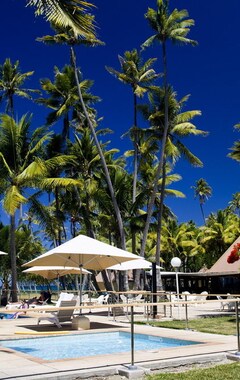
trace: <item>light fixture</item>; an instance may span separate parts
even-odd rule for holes
[[[176,275],[176,289],[178,305],[178,318],[179,316],[179,287],[178,274],[178,270],[182,263],[180,258],[176,257],[173,257],[171,261],[171,264],[174,269],[175,269]]]

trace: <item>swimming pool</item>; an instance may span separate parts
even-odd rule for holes
[[[13,319],[13,318],[15,314],[16,313],[9,314],[11,313],[0,313],[0,319]],[[29,318],[28,316],[24,315],[19,315],[18,318]]]
[[[107,332],[103,333],[97,333],[61,336],[20,339],[16,340],[4,340],[0,342],[1,346],[28,354],[32,356],[46,360],[54,360],[79,358],[79,357],[100,355],[124,352],[129,352],[131,348],[131,340],[130,333],[126,332]],[[199,342],[175,339],[142,334],[134,334],[134,347],[135,351],[140,350],[149,350],[198,344],[202,342]]]

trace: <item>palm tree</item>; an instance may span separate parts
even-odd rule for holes
[[[33,75],[34,71],[23,73],[19,70],[19,61],[16,61],[13,65],[8,57],[4,63],[4,64],[0,66],[0,101],[6,100],[6,112],[12,116],[14,115],[14,97],[15,95],[20,97],[25,98],[32,100],[31,93],[39,93],[39,90],[29,89],[23,88],[23,84],[27,78]]]
[[[212,189],[208,184],[205,179],[201,178],[200,179],[196,181],[196,186],[193,186],[194,190],[195,198],[198,198],[199,200],[200,207],[204,223],[204,225],[206,221],[203,209],[203,206],[206,201],[212,194]]]
[[[182,140],[192,135],[195,136],[206,136],[208,133],[197,128],[192,122],[195,117],[201,115],[201,110],[191,110],[183,111],[190,96],[189,94],[178,100],[177,98],[177,94],[170,86],[168,89],[168,117],[169,125],[165,148],[165,155],[174,165],[181,156],[185,158],[188,162],[194,166],[201,167],[203,163],[183,144]],[[140,106],[143,115],[150,123],[150,127],[147,132],[149,134],[153,136],[157,141],[161,141],[164,131],[164,110],[165,90],[160,87],[154,87],[148,92],[149,104]]]
[[[92,134],[100,156],[104,171],[109,190],[113,204],[114,209],[115,213],[118,223],[120,238],[121,244],[121,248],[125,250],[126,249],[126,245],[124,228],[121,213],[118,205],[113,186],[108,168],[106,161],[99,142],[97,136],[95,129],[91,121],[84,103],[79,83],[79,75],[76,64],[76,59],[74,51],[72,47],[71,46],[72,58],[73,63],[75,70],[75,75],[78,88],[78,91],[80,100],[84,113]]]
[[[107,161],[109,165],[110,169],[111,178],[115,193],[117,202],[122,216],[126,232],[126,236],[128,239],[129,228],[128,228],[130,217],[130,212],[132,205],[132,176],[122,167],[122,163],[119,159],[115,160],[110,156]],[[98,201],[100,212],[98,215],[99,223],[103,230],[102,234],[108,237],[110,245],[113,241],[114,245],[119,246],[120,242],[119,230],[117,221],[115,217],[113,206],[109,189],[105,184],[105,180],[103,177],[101,189],[102,187],[104,189],[99,193]],[[128,274],[126,270],[119,275],[119,290],[124,289],[128,289]]]
[[[101,161],[97,149],[90,132],[89,128],[83,127],[78,127],[78,135],[75,135],[75,143],[69,143],[68,149],[70,154],[76,157],[74,164],[71,166],[69,170],[71,177],[81,180],[83,184],[82,188],[72,196],[76,198],[73,211],[71,206],[70,208],[70,212],[74,211],[73,218],[78,220],[81,216],[82,223],[85,227],[88,236],[95,238],[96,223],[98,223],[96,219],[96,203],[98,198],[104,197],[103,190],[101,183],[103,174],[102,170]],[[109,156],[117,152],[115,149],[107,150],[105,145],[102,144],[102,149],[104,153],[105,159],[107,162]],[[103,130],[99,130],[95,133],[99,136],[105,132]],[[77,203],[78,209],[76,206]]]
[[[233,212],[237,212],[237,213],[240,218],[240,192],[236,192],[238,193],[233,194],[233,198],[232,199],[229,203],[229,207]]]
[[[75,137],[75,143],[68,143],[69,152],[76,157],[74,165],[69,168],[72,177],[81,180],[83,184],[80,190],[73,192],[68,192],[67,197],[68,200],[66,205],[66,197],[65,195],[63,205],[70,217],[73,234],[76,234],[76,224],[82,232],[93,238],[98,234],[105,236],[110,245],[113,241],[117,245],[119,245],[119,238],[118,227],[113,208],[112,203],[103,173],[100,157],[89,128],[80,125],[77,129],[78,133]],[[101,144],[102,149],[106,162],[109,167],[111,178],[121,212],[124,217],[124,211],[121,205],[128,206],[124,195],[129,193],[125,191],[121,191],[127,177],[125,172],[116,185],[116,178],[120,169],[122,160],[113,160],[112,156],[118,151],[114,149],[107,150],[107,144]],[[106,271],[102,271],[106,289],[112,290]],[[96,132],[98,136],[102,135],[107,131],[98,129]]]
[[[178,174],[171,173],[171,166],[169,165],[164,166],[166,172],[164,178],[159,179],[158,188],[158,193],[155,200],[155,212],[154,210],[151,226],[151,233],[156,230],[156,236],[154,237],[156,244],[154,244],[155,252],[154,258],[155,257],[154,261],[156,261],[156,252],[159,252],[158,263],[160,263],[160,232],[162,236],[162,227],[160,224],[159,220],[166,220],[173,217],[171,212],[163,203],[161,206],[161,198],[159,195],[163,189],[162,182],[164,182],[164,197],[168,197],[171,196],[184,198],[185,196],[183,193],[175,189],[169,188],[172,184],[182,179]],[[145,182],[142,187],[142,192],[139,188],[139,194],[135,203],[135,209],[138,202],[143,198],[147,201],[150,197],[152,187],[151,186],[152,182],[155,177],[155,173],[157,169],[157,164],[155,164],[150,161],[144,166],[146,171],[144,175],[144,181],[146,181],[146,185]],[[140,216],[142,220],[141,228],[144,228],[145,223],[147,215],[142,209],[141,211],[142,215],[137,217],[138,218],[137,223],[139,226],[140,222]],[[134,288],[139,289],[140,273],[136,271],[135,279]],[[161,288],[161,280],[160,273],[158,273],[157,287]],[[145,255],[149,255],[147,248],[145,250]],[[141,213],[138,211],[139,215]]]
[[[21,265],[26,262],[30,260],[38,253],[38,254],[43,251],[43,247],[38,234],[32,232],[30,228],[25,224],[21,224],[16,230],[15,237],[16,235],[17,266],[18,278],[21,274]],[[1,267],[0,272],[3,284],[3,287],[8,293],[9,289],[9,280],[11,277],[11,265],[9,256],[1,256],[0,261],[1,262],[0,267]],[[10,226],[4,226],[0,223],[0,244],[1,250],[6,251],[8,250],[9,235],[10,231]]]
[[[11,258],[12,280],[12,300],[17,301],[17,277],[16,256],[15,233],[15,219],[16,211],[20,206],[22,204],[27,202],[26,198],[23,194],[23,189],[30,185],[33,176],[38,176],[37,172],[33,173],[29,179],[24,178],[23,174],[27,169],[39,152],[44,142],[51,137],[47,134],[43,135],[43,128],[36,129],[30,138],[30,121],[27,115],[23,116],[17,124],[11,116],[4,114],[0,117],[0,157],[1,163],[0,175],[1,187],[4,187],[3,207],[10,216],[10,247],[9,249]]]
[[[218,211],[215,213],[211,213],[208,217],[205,225],[200,230],[200,239],[201,243],[205,249],[205,263],[209,269],[236,239],[240,234],[240,230],[239,217],[235,214],[228,208]]]
[[[121,243],[121,248],[125,250],[126,249],[126,245],[124,228],[120,210],[117,203],[115,194],[111,179],[104,155],[101,148],[101,145],[98,140],[94,125],[89,114],[85,105],[80,85],[80,80],[81,76],[76,61],[76,56],[74,48],[75,45],[83,44],[83,39],[81,34],[74,30],[68,27],[60,32],[60,29],[54,21],[52,23],[53,28],[59,32],[55,39],[59,43],[66,44],[70,47],[70,51],[71,63],[73,65],[77,87],[77,90],[80,101],[80,103],[88,125],[91,131],[95,143],[97,147],[98,151],[103,167],[104,172],[111,196],[116,217],[118,222],[120,239]],[[86,35],[84,41],[86,41],[88,45],[92,45],[99,44],[99,40],[95,39],[95,35],[89,34],[89,36]],[[93,21],[94,19],[92,15],[92,30],[94,30]],[[48,38],[44,38],[46,43]],[[53,38],[50,38],[52,43]]]
[[[147,91],[149,87],[159,76],[151,67],[155,63],[156,59],[149,59],[145,62],[143,62],[142,58],[136,48],[131,51],[126,51],[123,56],[118,56],[121,68],[120,72],[110,67],[106,67],[107,70],[118,79],[125,84],[130,85],[133,93],[133,126],[130,131],[130,137],[132,138],[134,149],[133,180],[132,199],[133,205],[136,199],[138,171],[139,145],[139,130],[137,120],[137,97],[142,98]],[[132,252],[136,254],[136,237],[133,230],[132,241]]]
[[[144,254],[146,241],[154,203],[156,195],[159,177],[161,172],[163,172],[163,166],[165,159],[165,149],[169,127],[168,112],[168,81],[167,58],[166,46],[168,39],[174,43],[187,44],[196,45],[196,41],[186,38],[190,30],[190,27],[194,25],[194,20],[188,18],[188,14],[187,10],[182,10],[174,9],[171,14],[169,10],[169,0],[157,0],[157,11],[149,7],[145,16],[155,33],[142,44],[143,49],[150,46],[155,43],[160,43],[162,46],[163,68],[164,90],[165,95],[164,104],[164,128],[161,147],[161,156],[156,174],[152,195],[148,205],[147,214],[148,214],[146,223],[143,234],[141,253],[141,257]]]
[[[30,119],[26,114],[17,123],[10,115],[4,114],[0,118],[0,159],[2,164],[0,167],[0,188],[4,189],[3,196],[3,206],[10,217],[10,250],[12,273],[12,299],[17,301],[17,280],[15,230],[15,225],[16,213],[21,205],[27,203],[28,200],[25,194],[27,189],[32,188],[38,188],[47,190],[51,190],[57,187],[67,187],[79,185],[79,181],[66,178],[50,178],[49,172],[68,164],[71,159],[67,156],[59,155],[46,160],[43,156],[44,148],[45,143],[51,139],[51,133],[45,133],[45,127],[36,128],[32,133]]]
[[[47,125],[51,125],[63,116],[62,138],[64,143],[69,136],[70,123],[72,119],[77,117],[77,113],[79,100],[75,78],[74,70],[71,66],[67,65],[60,71],[57,66],[54,69],[54,82],[47,78],[40,81],[42,89],[46,92],[49,98],[41,98],[37,99],[37,102],[46,106],[52,110],[47,117]],[[89,109],[91,103],[99,101],[98,97],[91,94],[89,90],[93,83],[89,80],[81,80],[80,85],[82,90],[84,102],[88,107],[89,112],[95,112]],[[72,117],[70,117],[70,112],[72,112]]]
[[[189,264],[190,259],[198,255],[202,255],[205,251],[201,245],[198,236],[199,233],[198,230],[193,222],[183,223],[178,224],[177,220],[175,218],[164,220],[162,231],[162,261],[166,269],[166,270],[170,270],[170,261],[174,256],[178,256],[184,263],[185,271],[189,270],[190,262]],[[196,268],[192,268],[193,270]]]
[[[235,142],[232,148],[231,147],[232,152],[227,155],[229,157],[239,162],[240,162],[240,140],[239,140]],[[240,124],[236,124],[234,127],[240,131]]]
[[[65,28],[71,28],[76,36],[78,35],[84,38],[95,37],[95,32],[94,19],[92,15],[88,13],[88,9],[91,9],[94,5],[86,1],[76,0],[27,0],[27,6],[34,6],[36,10],[35,13],[36,16],[43,15],[49,22],[54,24],[58,27]]]
[[[231,149],[232,151],[232,152],[228,154],[228,158],[229,157],[239,162],[240,162],[240,141],[236,141]]]
[[[159,191],[161,195],[159,202],[159,231],[156,255],[156,261],[159,266],[160,262],[161,229],[162,216],[165,191],[166,170],[167,158],[174,165],[179,158],[183,156],[192,166],[202,166],[202,162],[191,152],[183,142],[184,138],[191,136],[206,135],[206,132],[203,131],[196,128],[192,121],[195,117],[201,115],[200,110],[194,110],[182,111],[189,97],[188,95],[179,100],[177,99],[177,95],[172,88],[168,88],[168,117],[169,125],[165,148],[165,158],[162,167],[163,170],[161,174],[162,175],[161,188]],[[148,92],[149,104],[140,107],[144,117],[150,122],[150,127],[147,131],[148,135],[152,136],[152,141],[161,141],[164,131],[164,109],[165,91],[160,87],[155,87]],[[151,182],[154,183],[154,177]]]
[[[135,202],[136,196],[137,175],[138,171],[138,157],[139,153],[138,149],[139,143],[138,135],[137,110],[137,97],[142,98],[147,91],[149,87],[160,75],[156,74],[155,70],[150,67],[155,63],[156,59],[154,58],[149,59],[144,63],[137,49],[133,49],[132,51],[126,51],[123,56],[118,56],[121,67],[121,72],[118,71],[110,67],[105,67],[109,72],[122,82],[131,86],[133,94],[134,115],[133,122],[133,126],[131,129],[131,133],[133,137],[134,153],[134,163],[133,186],[133,203]]]

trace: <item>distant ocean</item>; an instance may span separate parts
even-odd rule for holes
[[[56,283],[51,283],[48,285],[40,284],[36,284],[32,282],[18,282],[18,285],[19,291],[34,292],[36,292],[47,291],[50,287],[51,291],[57,291],[58,289]]]

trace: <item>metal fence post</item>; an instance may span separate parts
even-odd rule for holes
[[[234,354],[239,355],[240,355],[240,339],[239,324],[239,318],[238,305],[238,301],[235,302],[236,319],[236,323],[237,339],[237,343],[238,351]]]
[[[188,309],[187,298],[187,294],[185,294],[185,303],[186,301],[185,306],[185,312],[186,326],[186,330],[190,329],[188,327]]]
[[[174,317],[173,316],[172,309],[172,302],[171,304],[172,300],[172,295],[170,292],[170,318]]]
[[[156,264],[154,261],[152,264],[152,302],[155,303],[157,302],[157,294],[156,296],[157,288],[157,277],[156,268]],[[157,305],[153,305],[152,309],[153,319],[155,319],[157,315]]]
[[[134,365],[134,308],[135,307],[131,306],[131,366],[130,364],[129,369],[134,369],[138,368]]]

